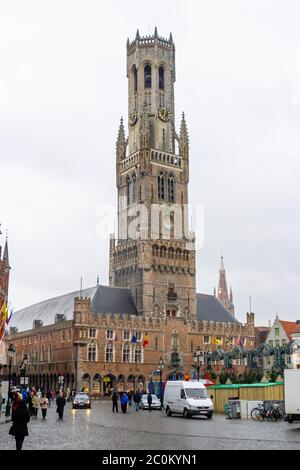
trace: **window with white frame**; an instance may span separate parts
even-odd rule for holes
[[[106,338],[109,339],[113,340],[114,338],[114,331],[112,330],[107,330],[106,334]]]
[[[140,332],[136,332],[136,337],[137,341],[142,341],[142,333]]]
[[[123,338],[126,342],[126,340],[130,340],[130,331],[124,331],[123,334]]]
[[[113,360],[114,352],[112,343],[108,343],[105,350],[105,362],[113,362]]]
[[[141,348],[140,346],[136,346],[134,355],[135,359],[135,363],[141,363],[142,361],[142,353]]]
[[[129,344],[125,344],[123,347],[123,352],[122,357],[123,363],[129,363],[130,361],[130,348]]]
[[[96,338],[96,328],[89,328],[89,338]]]
[[[209,344],[210,342],[210,336],[206,336],[206,334],[203,339],[204,344]]]
[[[88,348],[88,360],[91,361],[96,361],[97,351],[97,347],[95,342],[90,342]]]

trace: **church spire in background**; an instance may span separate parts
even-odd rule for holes
[[[234,316],[234,306],[232,300],[233,298],[232,289],[230,286],[230,296],[228,295],[228,291],[226,277],[226,271],[225,271],[223,255],[221,255],[221,260],[219,272],[219,279],[217,297],[222,304],[228,309],[233,316]]]

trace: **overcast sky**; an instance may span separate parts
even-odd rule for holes
[[[176,77],[175,90],[176,120],[178,129],[181,112],[185,111],[189,129],[191,174],[189,191],[191,204],[205,204],[205,241],[202,249],[197,251],[197,292],[212,293],[217,284],[221,250],[223,251],[228,284],[232,285],[237,318],[244,323],[250,295],[257,324],[265,324],[277,314],[284,320],[300,319],[299,305],[300,267],[299,250],[300,208],[299,173],[300,131],[300,5],[297,0],[201,1],[105,1],[94,0],[10,1],[0,0],[0,218],[3,234],[0,240],[4,243],[4,231],[8,228],[11,268],[10,299],[16,309],[79,288],[81,276],[85,287],[95,286],[97,274],[102,284],[108,284],[108,241],[97,238],[98,208],[101,203],[116,204],[115,171],[115,144],[120,115],[127,116],[126,39],[133,39],[138,27],[142,36],[153,32],[156,24],[159,34],[165,37],[172,31],[176,49]]]

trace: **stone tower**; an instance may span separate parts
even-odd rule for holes
[[[234,317],[235,311],[233,303],[233,295],[231,286],[230,288],[230,294],[228,295],[227,283],[226,278],[226,272],[224,267],[224,263],[223,256],[221,256],[221,263],[219,271],[219,277],[218,290],[217,297],[230,312]]]
[[[188,221],[189,140],[184,113],[182,117],[179,136],[175,129],[174,93],[175,71],[175,48],[171,34],[168,40],[160,37],[156,28],[153,36],[141,37],[138,30],[134,41],[127,43],[128,113],[128,137],[126,137],[123,121],[121,118],[116,147],[116,180],[118,192],[118,236],[111,235],[110,244],[110,265],[109,274],[111,286],[130,287],[139,312],[149,316],[194,317],[196,313],[195,258],[193,233],[189,232]]]

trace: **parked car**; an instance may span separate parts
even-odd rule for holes
[[[78,392],[75,396],[73,402],[73,409],[78,408],[91,408],[91,402],[90,398],[86,393],[82,392]]]
[[[213,414],[213,403],[207,392],[206,388],[201,381],[168,381],[166,384],[164,396],[164,404],[167,416],[172,416],[173,413],[183,415],[183,417],[188,418],[194,415],[206,416],[209,420]]]
[[[152,400],[151,409],[161,409],[161,403],[158,397],[154,394],[152,394]],[[147,394],[143,394],[141,400],[141,408],[144,409],[149,409],[148,401],[147,398]]]

